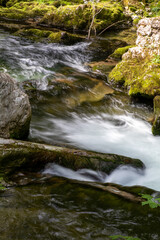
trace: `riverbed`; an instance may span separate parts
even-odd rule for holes
[[[89,62],[104,60],[111,54],[110,45],[117,44],[118,37],[107,39],[107,37],[96,40],[97,48],[93,47],[92,42],[85,41],[71,46],[49,43],[34,43],[11,35],[1,29],[0,34],[0,70],[8,73],[17,80],[22,88],[29,94],[32,107],[32,116],[29,140],[39,142],[96,151],[106,153],[113,153],[141,159],[147,168],[143,172],[130,167],[122,166],[112,172],[109,176],[92,172],[92,176],[97,174],[102,182],[114,182],[125,186],[142,185],[160,191],[160,163],[159,159],[160,151],[160,137],[154,137],[151,132],[151,125],[147,120],[152,117],[152,105],[130,99],[126,93],[116,89],[112,91],[106,79],[102,76],[97,77],[93,74],[88,66]],[[39,239],[108,239],[112,235],[119,234],[136,237],[146,240],[159,239],[160,235],[158,224],[159,218],[154,212],[146,212],[142,207],[123,202],[115,197],[111,197],[98,191],[67,182],[67,178],[77,179],[85,181],[93,181],[93,177],[84,178],[86,172],[82,174],[52,164],[41,170],[50,174],[56,179],[53,183],[44,182],[40,184],[13,188],[1,195],[1,234],[4,240]],[[107,46],[103,52],[99,53],[102,49],[101,42]]]

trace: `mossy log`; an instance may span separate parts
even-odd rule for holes
[[[18,170],[23,169],[23,170],[35,172],[42,169],[47,162],[53,162],[61,165],[62,166],[70,168],[74,170],[85,168],[102,171],[108,174],[120,165],[130,165],[137,168],[144,168],[144,164],[140,160],[122,156],[114,154],[105,154],[82,150],[71,149],[63,147],[52,146],[43,144],[34,143],[21,141],[5,139],[0,139],[0,170],[2,174],[11,174]]]

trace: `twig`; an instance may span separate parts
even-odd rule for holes
[[[117,24],[125,21],[126,20],[120,20],[122,21],[118,21],[110,25],[100,32],[98,35],[99,36],[103,33],[108,29]]]
[[[95,16],[99,14],[104,8],[104,7],[100,9],[95,15]]]
[[[91,23],[88,31],[88,35],[87,39],[89,40],[91,35],[91,31],[94,23],[95,16],[94,12],[95,14],[95,4],[93,7],[93,15]]]
[[[96,14],[95,11],[95,4],[93,7],[93,15],[91,23],[89,28],[88,33],[87,39],[89,40],[91,35],[91,31],[93,27],[94,22],[96,15],[97,15],[102,11],[104,7],[100,9]],[[94,15],[94,13],[95,13],[95,14]],[[95,32],[96,34],[96,31]]]

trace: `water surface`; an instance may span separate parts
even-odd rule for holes
[[[51,183],[32,184],[27,186],[13,188],[1,195],[0,221],[1,227],[0,233],[4,240],[12,239],[16,240],[59,239],[109,239],[109,235],[121,234],[141,238],[142,240],[159,239],[160,235],[158,223],[159,219],[158,212],[146,210],[140,206],[128,203],[102,192],[68,182],[61,177],[90,181],[113,182],[125,185],[141,185],[160,190],[160,137],[153,137],[151,133],[151,126],[147,121],[152,115],[152,108],[145,104],[132,102],[126,94],[116,90],[112,92],[107,83],[91,74],[86,63],[99,59],[104,60],[110,52],[110,45],[106,45],[106,49],[103,54],[99,54],[99,48],[94,49],[89,42],[85,42],[69,46],[55,44],[33,43],[0,31],[0,68],[2,72],[7,72],[19,82],[29,95],[32,106],[32,114],[31,129],[29,139],[34,141],[67,146],[102,152],[119,154],[141,159],[146,166],[146,171],[138,171],[134,168],[121,166],[109,176],[103,173],[83,170],[76,172],[52,164],[41,170],[53,176],[60,176]],[[112,43],[103,39],[103,45]]]

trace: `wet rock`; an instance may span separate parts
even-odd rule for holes
[[[14,35],[29,39],[29,40],[39,42],[59,43],[66,44],[74,44],[81,41],[85,40],[85,38],[75,34],[68,33],[64,31],[60,31],[55,29],[56,30],[51,31],[35,28],[31,28],[27,29],[23,28],[14,33]]]
[[[0,118],[0,136],[4,138],[8,138],[23,139],[27,138],[29,132],[29,128],[31,116],[31,109],[30,104],[28,98],[29,97],[18,88],[15,80],[11,78],[8,74],[0,73],[0,111],[1,109]]]
[[[70,107],[74,107],[81,104],[85,102],[97,102],[101,100],[106,96],[104,95],[109,95],[114,93],[114,90],[108,86],[104,83],[102,82],[98,82],[95,86],[88,91],[78,92],[69,97],[65,100]]]
[[[160,96],[156,96],[154,99],[154,118],[153,122],[152,131],[153,135],[160,135]]]
[[[108,75],[113,68],[114,68],[117,63],[117,61],[110,59],[105,60],[107,61],[92,62],[88,64],[87,64],[91,69],[93,71],[98,74],[107,75]]]

